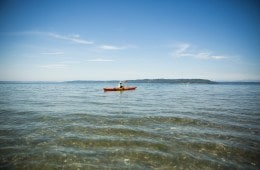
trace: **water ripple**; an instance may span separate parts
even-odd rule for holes
[[[258,160],[260,153],[260,128],[259,124],[260,116],[260,87],[255,85],[192,85],[138,84],[137,91],[118,93],[104,93],[101,88],[112,85],[104,83],[81,83],[77,84],[56,83],[52,84],[0,84],[0,169],[257,169],[260,165]]]

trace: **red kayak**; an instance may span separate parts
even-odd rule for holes
[[[106,91],[121,91],[130,90],[134,90],[138,87],[121,87],[123,88],[117,87],[112,87],[110,88],[103,88],[105,92]]]

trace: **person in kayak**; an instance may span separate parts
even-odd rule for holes
[[[123,88],[124,87],[122,81],[120,81],[118,85],[119,88]]]

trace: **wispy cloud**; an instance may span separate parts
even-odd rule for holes
[[[49,69],[63,69],[67,68],[67,65],[63,64],[51,64],[47,65],[41,65],[40,68]]]
[[[186,43],[183,43],[179,44],[175,46],[176,50],[175,52],[177,56],[178,54],[179,56],[183,54],[185,51],[186,53],[186,51],[190,46],[191,45]]]
[[[190,44],[186,43],[180,43],[173,46],[173,52],[171,54],[174,58],[191,57],[198,59],[209,60],[219,60],[228,58],[227,56],[221,55],[216,55],[212,52],[208,50],[202,50],[195,47]]]
[[[65,53],[61,52],[57,51],[59,52],[43,52],[40,54],[47,55],[63,55]]]
[[[199,53],[194,55],[195,58],[208,60],[211,59],[219,60],[229,58],[226,56],[214,55],[210,52],[201,52]]]
[[[52,33],[48,32],[47,35],[54,38],[64,40],[70,41],[78,44],[83,44],[87,45],[94,44],[94,42],[85,40],[80,37],[80,36],[76,34],[70,35],[61,35],[56,33]]]
[[[112,62],[116,60],[106,59],[101,58],[98,58],[94,59],[86,60],[89,62]]]
[[[103,50],[123,50],[131,48],[135,48],[135,46],[131,45],[124,45],[120,46],[110,45],[102,45],[98,47]]]
[[[104,50],[122,50],[127,48],[123,46],[119,46],[107,45],[101,45],[100,48]]]
[[[52,32],[36,31],[21,31],[23,32],[18,32],[8,33],[11,35],[31,35],[46,36],[57,39],[69,41],[77,44],[90,45],[95,43],[93,41],[89,41],[82,38],[78,34],[64,35]]]
[[[59,62],[62,64],[79,64],[83,62],[76,60],[72,61],[74,60],[70,60],[66,61]]]
[[[47,69],[66,69],[73,65],[82,63],[79,61],[73,60],[69,60],[67,61],[62,61],[57,63],[51,64],[37,66],[40,68]]]

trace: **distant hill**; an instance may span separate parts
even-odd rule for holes
[[[184,83],[187,84],[185,83],[196,84],[214,84],[218,83],[210,80],[204,79],[141,79],[139,80],[128,80],[128,82],[133,83],[166,83],[177,84],[182,83],[180,84]]]
[[[190,83],[191,84],[216,84],[217,82],[212,81],[205,79],[139,79],[137,80],[127,80],[127,82],[132,83],[163,83],[180,84],[186,84]],[[89,83],[94,82],[92,83],[99,82],[113,82],[117,83],[118,81],[119,80],[103,81],[83,81],[77,80],[79,81],[68,81],[68,83],[84,83],[88,82]]]
[[[132,83],[159,83],[178,84],[211,84],[230,85],[260,85],[260,81],[234,81],[226,82],[222,81],[222,82],[219,81],[217,82],[205,79],[139,79],[137,80],[127,80],[127,82]],[[96,83],[100,82],[107,83],[117,83],[120,81],[118,80],[109,80],[105,81],[93,80],[76,80],[72,81],[57,82],[53,81],[0,81],[0,84],[48,84],[71,83]]]

